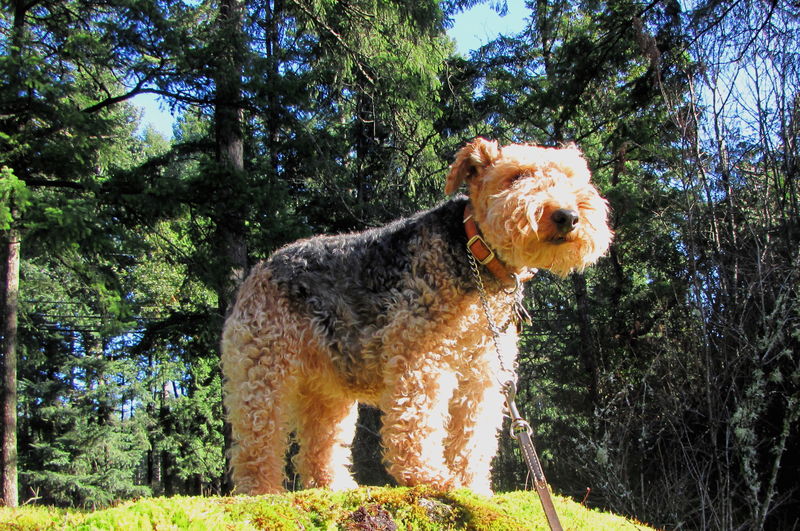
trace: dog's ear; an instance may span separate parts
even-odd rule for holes
[[[574,142],[570,142],[563,145],[561,149],[556,152],[557,158],[566,176],[578,180],[588,182],[590,178],[590,173],[587,162],[580,148]]]
[[[449,195],[457,191],[460,185],[474,176],[497,160],[500,156],[500,150],[496,141],[491,141],[481,138],[476,138],[458,151],[447,178],[445,189],[445,193]]]

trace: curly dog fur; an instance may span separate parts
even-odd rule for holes
[[[356,426],[358,402],[375,405],[384,412],[381,438],[388,470],[401,485],[426,484],[444,490],[462,486],[490,494],[490,464],[496,450],[504,403],[499,383],[515,376],[501,374],[501,367],[513,367],[516,356],[517,332],[512,313],[520,291],[509,294],[505,280],[482,270],[489,305],[503,332],[500,339],[502,366],[491,337],[467,256],[463,213],[468,202],[482,238],[509,272],[526,279],[539,267],[562,276],[591,264],[608,249],[612,235],[607,224],[608,206],[591,183],[586,162],[576,147],[548,148],[519,144],[501,147],[495,142],[477,138],[459,151],[447,177],[446,192],[450,195],[466,182],[470,197],[458,196],[433,209],[379,228],[353,234],[314,237],[288,245],[254,268],[242,286],[224,328],[222,343],[225,404],[234,439],[231,460],[237,492],[254,494],[283,490],[285,454],[292,430],[300,446],[294,462],[305,486],[345,489],[357,486],[349,473],[350,449]]]

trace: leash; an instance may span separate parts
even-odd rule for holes
[[[518,441],[525,462],[534,479],[534,485],[538,495],[549,526],[552,531],[562,531],[562,527],[553,503],[545,476],[531,437],[532,429],[529,423],[520,415],[515,402],[516,387],[513,381],[509,380],[504,387],[506,402],[511,418],[510,436]]]
[[[520,414],[515,401],[516,393],[516,387],[513,378],[509,378],[505,383],[501,382],[509,414],[511,418],[510,436],[519,443],[523,458],[534,480],[534,484],[551,531],[559,531],[563,530],[554,506],[548,485],[531,436],[532,432],[531,426]],[[499,344],[500,331],[494,319],[488,301],[485,288],[476,258],[468,244],[467,249],[472,271],[479,293],[481,302],[489,327],[501,370],[505,374],[509,374],[504,363]],[[514,308],[517,317],[527,316],[519,295],[522,287],[518,277],[514,276],[515,284],[514,291],[505,293],[514,296]],[[516,363],[514,369],[516,373]]]

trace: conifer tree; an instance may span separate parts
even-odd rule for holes
[[[116,14],[107,3],[75,2],[44,3],[12,2],[3,5],[2,48],[10,52],[0,59],[3,109],[0,164],[3,168],[3,221],[15,246],[22,252],[22,278],[30,278],[29,266],[33,260],[53,272],[57,267],[81,278],[84,291],[79,290],[54,303],[69,305],[78,297],[87,296],[79,305],[103,320],[103,325],[90,333],[81,329],[78,352],[85,362],[104,358],[109,339],[118,332],[127,315],[123,292],[119,292],[116,272],[120,235],[113,218],[103,216],[98,196],[112,163],[125,164],[125,142],[133,132],[132,114],[113,91],[122,89],[119,80],[130,74],[130,65],[143,57],[129,52],[132,44],[124,38],[109,39],[109,15]],[[22,375],[29,371],[33,351],[41,347],[31,340],[37,335],[30,325],[32,299],[51,300],[46,294],[22,282],[19,312],[23,312],[20,335],[13,336],[14,304],[8,304],[5,367],[14,367],[14,351],[23,356],[19,368]],[[110,426],[113,368],[104,361],[99,366],[83,366],[86,375],[93,373],[82,392],[95,395],[74,418],[95,419],[100,426]],[[25,411],[32,397],[24,394],[18,408],[7,399],[4,435],[8,441],[15,435],[17,417],[24,431],[32,419],[14,410]],[[12,469],[7,468],[5,504],[14,505],[17,490]],[[69,441],[70,452],[89,450],[94,446],[83,439]],[[13,450],[4,453],[4,467],[16,466]],[[74,428],[73,433],[86,437],[99,437],[91,429]],[[14,398],[14,381],[10,373],[5,388],[7,396]],[[6,302],[13,303],[15,289],[12,282],[6,289]],[[20,463],[29,464],[29,453],[20,453]],[[125,23],[136,25],[133,17],[122,17]],[[21,475],[28,478],[31,471],[22,469]],[[33,444],[29,438],[22,437],[23,444]],[[100,407],[93,415],[90,404]],[[147,12],[138,12],[139,17],[148,17]],[[60,322],[70,320],[59,314]],[[64,465],[63,457],[54,463]],[[49,433],[52,441],[59,434]],[[120,485],[117,478],[109,485]],[[28,205],[23,212],[23,197]],[[60,367],[70,372],[69,364]],[[102,495],[89,495],[101,500]]]

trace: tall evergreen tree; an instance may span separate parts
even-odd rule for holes
[[[0,61],[0,76],[2,83],[3,116],[0,124],[2,151],[4,206],[14,218],[6,228],[10,265],[5,269],[8,281],[4,282],[6,307],[4,344],[6,376],[5,380],[4,471],[4,498],[7,505],[16,505],[15,454],[14,450],[16,382],[13,373],[16,366],[15,341],[16,305],[15,262],[26,247],[20,243],[31,235],[30,216],[54,219],[60,208],[57,203],[69,202],[86,189],[93,176],[90,169],[103,142],[102,135],[110,130],[116,118],[107,113],[89,111],[93,85],[101,78],[93,78],[78,67],[92,63],[87,56],[94,40],[86,37],[80,20],[75,18],[67,6],[18,2],[3,6],[4,28],[2,46],[5,53]],[[8,193],[18,180],[29,189],[38,188],[43,192],[29,195],[31,204],[25,219],[21,218],[19,193]],[[75,236],[87,227],[81,221],[71,224],[68,213],[57,223],[73,232],[65,237]],[[51,47],[65,51],[61,56],[53,56],[48,52]]]

